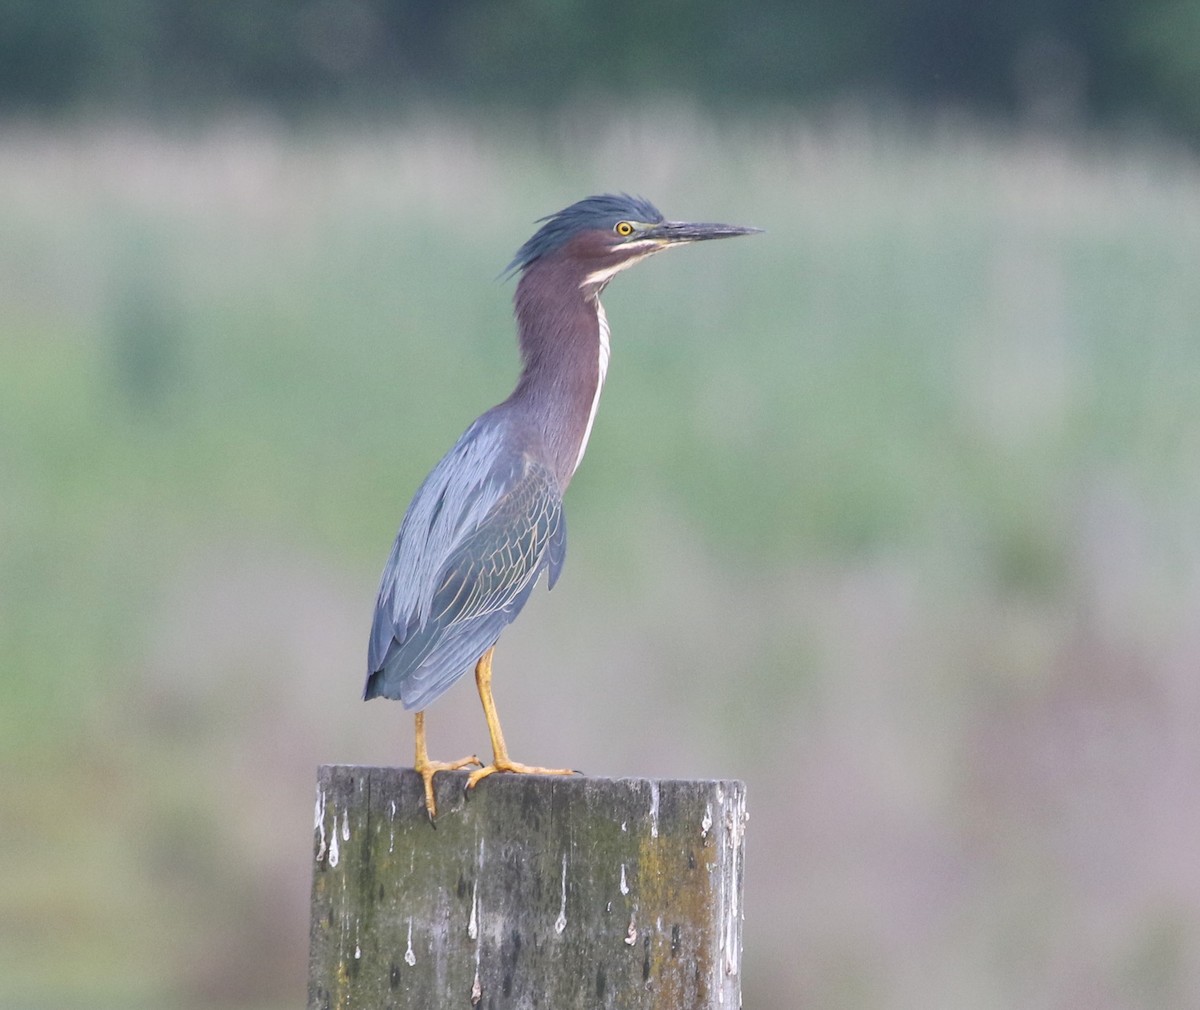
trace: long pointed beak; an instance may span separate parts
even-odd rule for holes
[[[667,245],[679,244],[751,234],[762,233],[763,229],[714,223],[698,223],[665,221],[647,230],[637,237],[644,239],[652,239]]]

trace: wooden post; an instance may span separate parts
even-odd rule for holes
[[[319,771],[314,836],[309,1010],[437,1010],[481,1008],[733,1010],[740,1005],[740,978],[745,791],[742,782],[621,780],[495,775],[464,798],[465,773],[440,773],[437,778],[437,827],[425,814],[420,778],[408,769],[324,765]]]

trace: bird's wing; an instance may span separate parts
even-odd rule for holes
[[[471,428],[423,484],[406,515],[383,576],[370,643],[367,695],[402,696],[408,707],[423,707],[467,671],[521,609],[543,568],[549,568],[551,585],[557,579],[565,554],[565,526],[559,488],[550,471],[525,454],[506,450],[496,430]]]
[[[398,650],[412,655],[389,657],[387,664],[397,669],[401,695],[407,707],[424,708],[474,665],[481,654],[494,643],[505,626],[515,618],[529,597],[543,568],[551,567],[552,576],[558,573],[550,555],[560,552],[566,538],[557,486],[544,468],[533,463],[508,495],[500,500],[475,533],[463,541],[443,566],[428,621]]]

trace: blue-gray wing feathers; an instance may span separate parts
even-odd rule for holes
[[[552,588],[565,558],[566,531],[560,490],[551,472],[525,452],[510,449],[506,428],[485,417],[473,424],[422,485],[411,503],[384,569],[369,645],[369,671],[364,696],[400,698],[407,708],[423,709],[470,669],[523,607],[543,569]]]

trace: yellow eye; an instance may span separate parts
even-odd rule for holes
[[[634,225],[627,221],[620,221],[615,225],[614,230],[619,236],[626,237],[630,236],[634,231]]]

